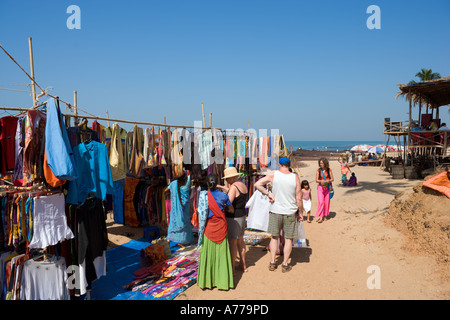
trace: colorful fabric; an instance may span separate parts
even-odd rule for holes
[[[450,181],[447,175],[447,171],[444,171],[440,173],[423,182],[423,185],[429,188],[433,189],[442,193],[448,197],[449,199],[450,197]]]

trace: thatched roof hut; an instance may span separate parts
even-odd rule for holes
[[[430,80],[417,83],[399,84],[400,93],[396,96],[405,95],[408,101],[412,97],[414,102],[418,102],[420,98],[423,104],[427,104],[432,108],[439,108],[440,106],[449,105],[450,103],[450,76],[434,80]]]

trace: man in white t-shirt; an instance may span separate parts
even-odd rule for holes
[[[279,170],[272,172],[261,179],[255,184],[255,188],[265,195],[269,197],[271,204],[269,216],[269,227],[268,231],[271,235],[270,247],[271,261],[269,265],[269,270],[273,272],[276,268],[275,259],[281,229],[284,232],[285,242],[283,253],[282,273],[290,271],[292,267],[287,264],[292,250],[292,244],[293,240],[297,235],[297,220],[302,221],[303,204],[301,186],[298,175],[290,171],[290,162],[289,158],[283,157],[279,159]],[[272,194],[263,186],[272,183]]]

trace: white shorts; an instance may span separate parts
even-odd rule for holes
[[[311,200],[306,200],[302,199],[303,203],[303,208],[306,213],[310,212],[311,210]]]

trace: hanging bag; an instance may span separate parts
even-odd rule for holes
[[[331,183],[329,183],[327,187],[329,192],[329,198],[332,199],[334,195],[334,189]],[[322,176],[323,176],[325,181],[327,181],[326,177],[323,170],[321,168]]]

